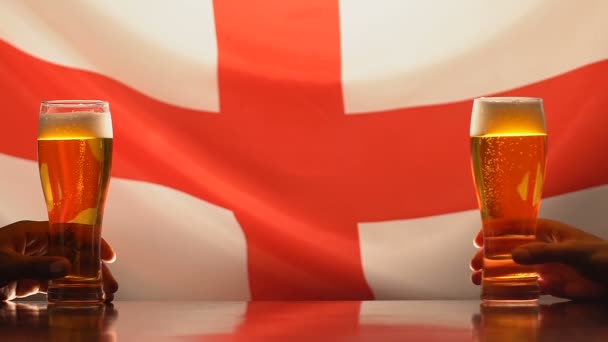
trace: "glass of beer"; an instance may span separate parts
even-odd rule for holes
[[[482,220],[483,238],[482,301],[510,301],[522,303],[538,300],[539,294],[538,276],[533,266],[525,266],[517,264],[512,260],[511,251],[518,246],[535,241],[537,216],[540,205],[544,179],[547,148],[547,133],[542,99],[513,97],[505,98],[476,98],[473,105],[470,130],[472,168]]]
[[[70,272],[67,276],[49,281],[47,294],[49,303],[100,303],[104,301],[100,253],[101,229],[105,202],[110,176],[113,134],[109,104],[103,101],[91,100],[61,100],[42,102],[40,111],[38,137],[38,159],[40,176],[48,213],[50,227],[49,242],[49,255],[66,257],[71,263]]]

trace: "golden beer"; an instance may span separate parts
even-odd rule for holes
[[[50,226],[49,255],[66,257],[71,263],[70,273],[65,277],[50,281],[47,294],[49,302],[102,302],[104,298],[102,282],[100,253],[101,227],[110,174],[112,155],[112,137],[111,120],[107,103],[98,101],[85,102],[76,106],[70,101],[54,101],[43,103],[39,120],[38,157],[40,176],[47,207]]]
[[[539,295],[538,276],[533,266],[525,266],[514,263],[511,256],[512,250],[521,245],[535,241],[537,215],[540,206],[544,178],[547,147],[547,139],[542,101],[534,98],[481,98],[474,101],[471,125],[471,156],[478,201],[481,212],[484,238],[484,263],[482,281],[482,300],[536,300]]]

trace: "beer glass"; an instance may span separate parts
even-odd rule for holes
[[[537,215],[541,201],[544,178],[547,147],[547,134],[542,99],[538,98],[476,98],[473,103],[470,131],[472,168],[482,220],[483,238],[482,301],[536,301],[539,296],[538,276],[533,266],[525,266],[514,263],[511,256],[512,250],[521,245],[535,241]]]
[[[63,100],[42,102],[40,111],[38,135],[38,159],[40,176],[48,213],[50,227],[49,242],[49,255],[66,257],[71,263],[70,272],[67,276],[49,281],[47,294],[49,303],[101,303],[104,299],[100,255],[101,227],[111,168],[113,132],[109,104],[103,101],[89,100]]]

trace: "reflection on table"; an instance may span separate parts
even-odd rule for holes
[[[405,301],[327,302],[118,302],[114,306],[78,307],[48,306],[44,303],[5,303],[0,305],[0,339],[8,341],[157,341],[161,340],[192,341],[326,341],[345,340],[368,341],[567,341],[608,341],[608,306],[601,304],[566,302],[547,302],[537,306],[482,306],[479,301]]]
[[[474,330],[478,341],[608,341],[608,308],[605,304],[595,303],[560,302],[549,305],[515,307],[503,306],[481,306],[481,312],[473,316]]]
[[[78,306],[66,306],[48,305],[44,303],[0,303],[0,340],[5,341],[96,341],[113,342],[117,340],[112,328],[112,324],[117,316],[117,312],[112,305]]]

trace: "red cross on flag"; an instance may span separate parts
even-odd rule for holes
[[[0,129],[0,225],[23,219],[47,218],[36,163],[36,131],[40,100],[101,98],[110,102],[114,126],[114,160],[103,233],[119,254],[113,269],[121,284],[120,299],[334,299],[475,298],[479,290],[470,284],[468,262],[473,253],[472,240],[480,225],[469,163],[469,122],[472,99],[483,95],[544,97],[549,133],[549,155],[541,215],[568,222],[604,236],[608,191],[608,135],[604,132],[608,124],[608,2],[515,1],[489,5],[481,0],[432,2],[391,0],[144,1],[37,1],[0,1],[0,100],[3,120]]]

